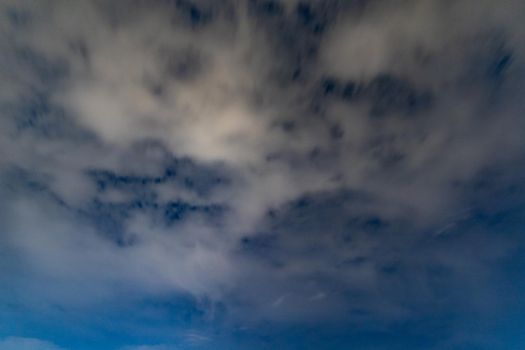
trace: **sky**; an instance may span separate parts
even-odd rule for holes
[[[344,350],[525,350],[525,71],[525,2],[519,0],[81,0],[0,0],[0,350]]]

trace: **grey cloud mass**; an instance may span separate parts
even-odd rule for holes
[[[218,320],[238,329],[252,330],[265,322],[313,324],[320,322],[344,322],[369,331],[454,311],[494,315],[514,298],[498,297],[499,266],[523,248],[523,216],[510,210],[523,205],[525,130],[524,106],[525,2],[517,0],[278,1],[119,1],[22,1],[0,0],[0,278],[10,283],[0,291],[0,303],[44,313],[50,308],[97,309],[117,299],[142,300],[181,295],[197,302],[203,319]],[[180,337],[185,344],[206,344],[208,336],[190,332]],[[129,349],[165,349],[164,345],[136,345]],[[15,338],[0,342],[0,349],[9,349]],[[450,349],[465,334],[454,334]]]

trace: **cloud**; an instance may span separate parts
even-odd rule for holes
[[[127,346],[120,349],[122,350],[174,350],[177,348],[164,345],[139,345],[137,346]]]
[[[491,264],[514,251],[510,242],[476,226],[473,215],[458,219],[457,212],[477,213],[472,203],[473,191],[487,172],[495,171],[494,183],[519,183],[523,152],[523,46],[519,40],[523,25],[516,18],[523,5],[518,1],[505,1],[505,5],[464,0],[453,4],[438,1],[348,2],[331,1],[309,5],[303,2],[227,1],[221,7],[212,1],[184,2],[92,2],[73,5],[66,1],[33,2],[4,1],[2,7],[0,122],[0,238],[8,250],[1,273],[13,280],[22,304],[94,307],[125,295],[138,298],[182,294],[223,304],[239,319],[303,320],[348,319],[372,323],[413,318],[442,308],[435,295],[443,293],[451,302],[478,308],[484,295],[474,293],[491,285]],[[476,295],[468,300],[454,292],[460,286]],[[192,339],[202,340],[197,332]]]
[[[5,350],[65,350],[62,348],[57,346],[53,343],[38,339],[31,338],[13,337],[9,337],[0,341],[0,349]]]

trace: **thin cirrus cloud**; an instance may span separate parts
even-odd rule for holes
[[[9,337],[0,341],[0,349],[5,350],[65,350],[62,348],[57,346],[52,343],[38,339],[28,338],[13,337]]]

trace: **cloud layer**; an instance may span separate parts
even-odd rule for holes
[[[525,7],[521,1],[345,1],[87,1],[0,1],[0,112],[0,276],[11,286],[0,294],[0,303],[44,312],[50,308],[97,310],[120,300],[125,303],[186,298],[195,304],[203,322],[217,322],[248,333],[264,322],[312,324],[334,322],[371,329],[421,319],[446,310],[495,314],[513,300],[498,297],[497,279],[502,277],[501,264],[523,249],[519,231],[524,170],[523,107]],[[205,344],[208,337],[192,331],[177,335],[179,343]]]

